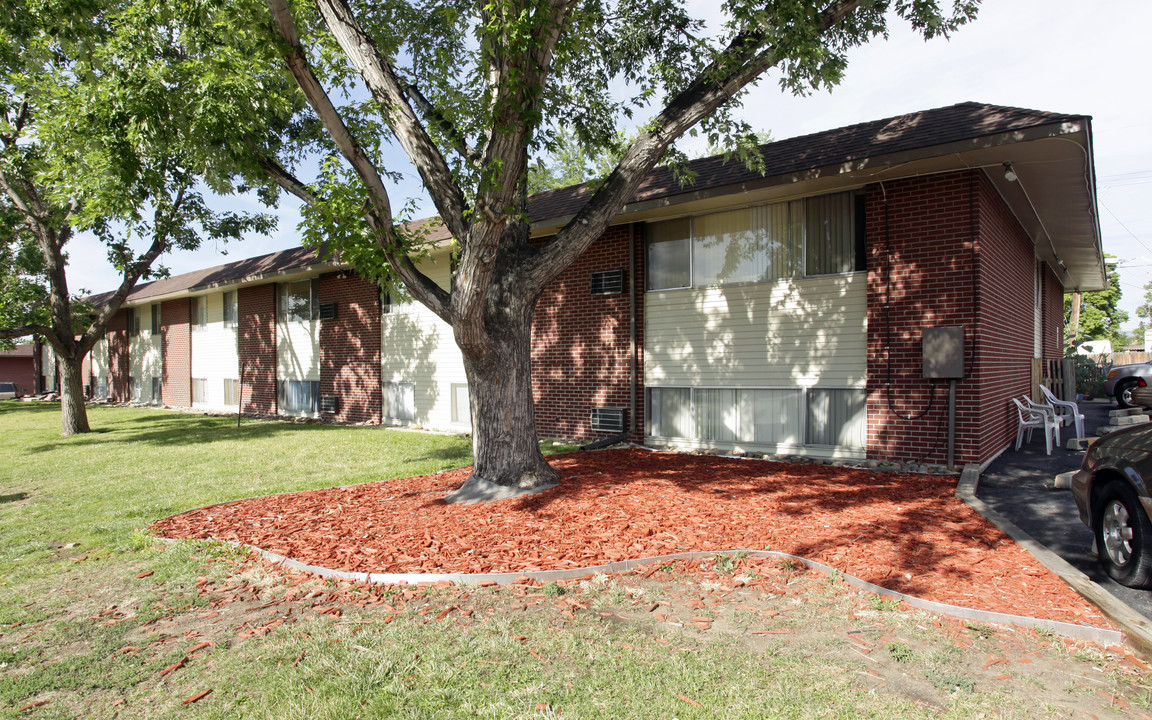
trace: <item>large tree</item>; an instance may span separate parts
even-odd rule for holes
[[[63,434],[89,431],[83,393],[82,361],[139,280],[166,272],[157,262],[169,249],[195,249],[203,239],[235,240],[249,230],[267,231],[275,221],[266,214],[215,212],[208,206],[209,193],[234,191],[228,149],[248,151],[244,138],[275,139],[270,125],[280,114],[252,100],[271,89],[244,75],[222,75],[215,54],[179,40],[185,20],[161,8],[81,0],[25,1],[9,7],[0,15],[0,229],[3,284],[0,288],[0,342],[35,334],[54,348],[59,371]],[[121,282],[101,303],[88,302],[68,283],[68,246],[78,232],[90,232],[106,246],[108,261],[120,272]],[[211,95],[200,92],[212,83]]]
[[[326,153],[316,183],[298,183],[276,158],[260,158],[277,183],[307,203],[308,233],[364,265],[398,277],[408,292],[451,326],[462,355],[470,388],[475,468],[458,497],[507,490],[537,490],[559,480],[538,450],[531,381],[530,336],[535,304],[542,291],[600,236],[655,165],[670,156],[679,137],[699,129],[709,138],[745,139],[742,155],[750,161],[751,128],[731,113],[750,86],[772,68],[784,91],[801,93],[834,86],[841,80],[850,49],[887,33],[889,21],[904,20],[927,38],[946,34],[975,16],[978,0],[731,0],[715,8],[723,15],[721,24],[708,28],[679,0],[387,0],[369,3],[350,0],[267,0],[268,16],[243,20],[247,30],[271,22],[281,60],[298,84],[324,134],[319,145]],[[530,242],[527,183],[533,152],[561,147],[560,135],[569,131],[590,158],[616,146],[624,119],[631,118],[638,130],[574,218],[543,244]],[[399,145],[411,160],[455,245],[451,287],[444,290],[416,268],[412,252],[426,252],[424,237],[395,212],[386,181],[399,168],[383,164],[382,137]]]

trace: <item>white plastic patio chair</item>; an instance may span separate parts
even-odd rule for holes
[[[1074,426],[1077,438],[1086,437],[1084,431],[1084,415],[1079,412],[1077,404],[1073,402],[1060,400],[1046,387],[1041,384],[1040,389],[1047,403],[1053,407],[1056,414],[1064,424],[1070,424]]]
[[[1033,400],[1027,395],[1022,395],[1021,399],[1024,405],[1034,410],[1038,410],[1047,414],[1055,423],[1055,443],[1057,447],[1061,446],[1062,441],[1061,436],[1061,431],[1064,424],[1057,410],[1052,406],[1046,403],[1037,402]]]
[[[1060,422],[1050,408],[1046,410],[1041,407],[1026,405],[1016,398],[1011,398],[1018,411],[1019,421],[1015,450],[1020,451],[1026,433],[1030,443],[1033,429],[1043,429],[1045,434],[1046,452],[1051,456],[1054,440],[1059,444],[1059,430]]]

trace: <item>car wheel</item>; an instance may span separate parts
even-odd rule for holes
[[[1127,380],[1118,383],[1115,389],[1115,396],[1119,407],[1126,409],[1136,407],[1133,397],[1133,392],[1140,386],[1137,380]]]
[[[1107,484],[1101,491],[1094,515],[1094,530],[1098,556],[1109,577],[1126,587],[1143,588],[1152,586],[1152,526],[1134,490],[1126,482],[1114,481]]]

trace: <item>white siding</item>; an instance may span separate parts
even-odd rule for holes
[[[807,387],[812,386],[865,387],[867,371],[866,274],[857,274],[786,280],[770,283],[650,292],[645,295],[645,385],[650,386],[760,387]]]
[[[135,337],[129,336],[129,376],[138,382],[140,395],[132,399],[144,402],[151,402],[152,377],[162,377],[163,369],[161,335],[151,333],[151,305],[146,305],[133,308],[133,312],[138,316],[139,332]]]
[[[56,356],[53,348],[47,343],[42,344],[41,359],[41,373],[44,380],[44,390],[47,392],[54,392],[58,390],[56,386]]]
[[[394,308],[382,317],[382,382],[413,383],[414,418],[410,423],[430,429],[463,432],[471,430],[466,410],[461,414],[463,422],[452,423],[452,385],[467,383],[462,357],[450,327],[422,304],[414,302]],[[427,261],[421,268],[432,279],[445,288],[449,287],[450,276],[448,256],[441,255],[436,262]],[[395,422],[386,416],[384,423]]]
[[[205,379],[205,401],[192,403],[197,407],[226,410],[235,408],[226,405],[224,395],[224,379],[238,379],[237,330],[233,327],[225,327],[223,323],[223,292],[206,295],[206,323],[204,327],[197,327],[194,311],[191,332],[191,377],[195,379]]]
[[[103,383],[106,390],[110,379],[110,362],[109,347],[106,335],[99,338],[94,344],[90,352],[91,366],[91,374],[97,379],[93,388],[93,393],[97,393],[97,388]]]

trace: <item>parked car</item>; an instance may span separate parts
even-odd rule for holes
[[[1120,408],[1136,407],[1132,397],[1132,391],[1140,387],[1147,387],[1152,381],[1152,362],[1145,362],[1118,366],[1111,369],[1105,381],[1103,388],[1106,395],[1115,397]]]
[[[16,384],[11,382],[0,382],[0,400],[10,399],[19,397],[19,393]]]
[[[1081,469],[1073,475],[1071,487],[1081,520],[1093,530],[1095,551],[1107,574],[1117,582],[1128,587],[1145,588],[1152,586],[1152,524],[1149,519],[1152,509],[1149,485],[1152,481],[1152,424],[1141,424],[1111,433],[1092,444],[1086,452]]]

